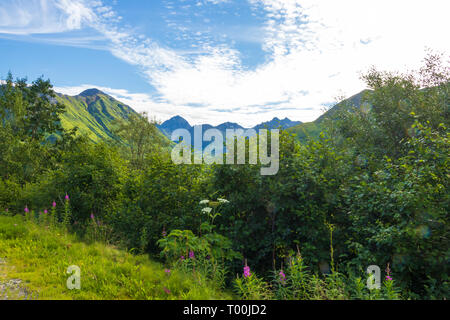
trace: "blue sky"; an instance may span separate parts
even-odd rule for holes
[[[447,0],[399,0],[395,1],[343,0],[129,0],[1,0],[0,5],[0,77],[4,79],[9,69],[17,77],[27,76],[31,81],[41,75],[51,79],[57,91],[74,95],[87,88],[96,87],[130,105],[138,111],[146,111],[153,117],[164,121],[174,115],[182,115],[191,122],[216,124],[232,120],[248,127],[276,117],[288,117],[293,120],[312,121],[339,96],[350,96],[365,88],[358,75],[373,65],[383,70],[402,70],[419,66],[427,47],[448,54],[450,45],[446,31],[450,29]]]

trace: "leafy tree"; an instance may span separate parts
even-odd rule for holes
[[[156,121],[149,121],[147,113],[140,114],[133,114],[127,119],[121,120],[117,125],[115,132],[122,140],[121,143],[128,150],[127,155],[129,158],[133,169],[143,169],[146,157],[155,152],[159,152],[164,148],[168,146],[168,140],[164,137],[156,126]]]

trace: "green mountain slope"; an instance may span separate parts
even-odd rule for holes
[[[296,134],[299,140],[304,141],[310,138],[317,138],[322,130],[324,129],[324,123],[327,118],[332,120],[336,119],[338,112],[344,110],[354,107],[360,108],[364,106],[363,101],[363,97],[369,90],[363,90],[363,91],[349,98],[342,101],[331,108],[321,116],[313,122],[302,123],[286,130],[290,132]]]
[[[66,129],[71,129],[78,126],[78,133],[86,135],[92,140],[96,142],[104,140],[114,139],[113,129],[115,120],[128,119],[131,113],[137,114],[133,109],[99,90],[95,89],[89,89],[76,96],[72,96],[57,94],[57,100],[66,106],[66,112],[61,117],[62,126]]]

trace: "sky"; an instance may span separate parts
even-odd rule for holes
[[[147,111],[152,118],[163,121],[180,114],[193,124],[208,123],[214,125],[229,121],[249,127],[276,117],[305,122],[313,121],[342,96],[349,97],[366,88],[360,77],[374,65],[377,69],[401,72],[419,67],[428,48],[446,54],[450,52],[448,11],[450,4],[445,0],[177,0],[0,0],[0,78],[4,79],[10,70],[15,77],[26,77],[31,81],[42,75],[51,80],[57,92],[75,95],[89,88],[97,88],[127,104],[139,112]]]

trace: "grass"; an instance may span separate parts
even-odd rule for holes
[[[232,295],[215,287],[200,276],[195,274],[184,274],[177,270],[172,270],[168,273],[161,264],[150,260],[146,255],[135,255],[119,249],[99,243],[89,244],[83,242],[59,228],[46,227],[27,221],[21,216],[9,217],[0,215],[0,258],[6,262],[0,270],[0,283],[13,279],[21,279],[29,292],[39,292],[39,299],[48,300],[125,300],[129,299],[146,300],[168,300],[233,299]],[[68,290],[66,283],[70,275],[66,273],[70,265],[75,265],[81,268],[81,290]]]

